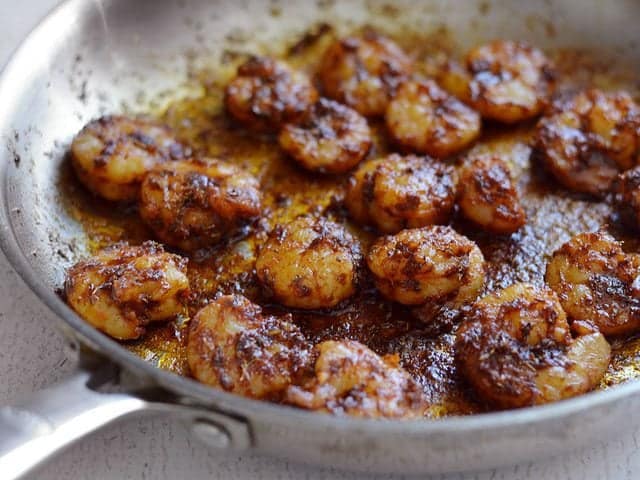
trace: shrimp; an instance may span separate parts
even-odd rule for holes
[[[261,195],[258,182],[254,177],[231,164],[211,159],[191,159],[159,165],[148,174],[141,187],[139,211],[142,218],[161,241],[186,251],[192,251],[212,245],[220,241],[227,235],[234,234],[257,217],[261,211]]]
[[[483,229],[498,234],[510,234],[521,228],[526,222],[526,215],[520,201],[518,193],[511,176],[508,166],[498,155],[471,155],[460,170],[458,202],[462,215]]]
[[[562,98],[556,102],[549,116],[542,118],[537,126],[534,154],[563,186],[575,191],[595,195],[602,195],[608,191],[619,172],[633,167],[638,164],[640,148],[640,109],[627,92],[606,93],[596,89],[590,89],[578,93],[568,98]]]
[[[276,227],[271,233],[268,240],[260,249],[256,262],[257,275],[265,290],[266,295],[289,307],[305,309],[331,308],[353,295],[357,291],[362,260],[360,246],[354,238],[343,226],[323,218],[315,218],[311,216],[301,216],[289,224]]]
[[[618,175],[613,187],[614,195],[614,202],[620,214],[623,221],[628,227],[637,231],[640,230],[640,167],[636,167]]]
[[[372,274],[377,288],[387,298],[406,305],[421,305],[433,302],[458,306],[474,300],[483,288],[485,278],[484,261],[483,255],[477,245],[448,226],[433,226],[418,229],[404,230],[395,235],[381,238],[372,246],[366,259],[368,267]]]
[[[233,117],[247,128],[257,132],[277,132],[284,124],[297,121],[303,118],[318,98],[318,93],[311,81],[304,73],[295,70],[285,63],[266,57],[253,57],[238,68],[237,76],[230,82],[225,91],[225,104],[228,111]]]
[[[478,113],[440,88],[434,81],[410,81],[403,84],[386,110],[386,125],[393,139],[403,147],[411,151],[440,158],[448,157],[466,148],[479,136],[482,122]]]
[[[384,115],[388,105],[400,84],[406,80],[412,71],[412,62],[402,50],[392,41],[369,30],[362,38],[350,37],[337,41],[328,48],[321,62],[319,77],[326,95],[353,108],[363,115],[368,117]]]
[[[620,243],[604,231],[590,233],[583,233],[574,237],[555,252],[547,266],[546,273],[546,282],[557,294],[564,309],[571,320],[585,320],[594,324],[604,335],[612,336],[629,334],[640,330],[640,255],[624,253]]]
[[[302,123],[285,125],[279,136],[279,141],[281,148],[308,170],[323,173],[331,173],[335,174],[347,172],[357,165],[367,154],[372,144],[371,132],[365,118],[352,109],[333,101],[322,98],[312,109],[310,113]]]
[[[131,246],[124,243],[115,244],[101,251],[88,260],[81,261],[69,269],[66,276],[65,289],[67,303],[82,317],[94,327],[117,339],[124,340],[138,339],[145,331],[145,327],[151,322],[167,321],[183,313],[185,302],[189,293],[189,283],[186,273],[187,259],[165,252],[161,245],[149,241],[139,246]]]
[[[467,102],[485,118],[505,123],[515,123],[533,118],[542,113],[554,88],[554,75],[551,63],[540,50],[521,42],[498,40],[472,49],[466,56],[466,69],[450,63],[439,73],[438,79],[443,86],[463,100]]]
[[[106,116],[88,123],[74,139],[71,146],[71,158],[74,169],[80,181],[93,193],[111,201],[135,201],[138,196],[141,182],[148,171],[155,166],[168,160],[183,158],[189,152],[174,137],[168,127],[150,120],[129,118],[121,116]]]
[[[296,325],[287,319],[264,315],[260,307],[239,295],[221,296],[199,311],[190,322],[187,343],[187,359],[192,375],[200,382],[251,398],[278,400],[290,384],[312,366],[312,348]]]
[[[405,228],[412,228],[447,222],[455,205],[457,182],[454,168],[441,162],[435,161],[429,157],[405,156],[392,154],[384,158],[373,160],[362,165],[350,178],[345,199],[346,206],[355,222],[365,225],[372,225],[385,233],[396,233]]]
[[[586,331],[573,338],[564,312],[554,292],[547,288],[520,283],[488,295],[477,301],[470,310],[457,332],[455,348],[456,361],[460,372],[483,400],[499,408],[516,408],[547,403],[575,396],[589,391],[596,387],[608,367],[611,351],[609,344],[600,332]]]
[[[314,374],[305,384],[289,386],[284,402],[303,408],[364,418],[420,418],[424,416],[428,406],[423,392],[407,372],[398,366],[398,358],[391,356],[381,357],[360,343],[353,341],[325,341],[316,346],[317,357]]]

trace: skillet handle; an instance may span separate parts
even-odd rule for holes
[[[0,470],[2,479],[17,479],[28,473],[52,456],[88,434],[125,416],[148,409],[149,404],[144,400],[127,393],[100,393],[92,389],[114,379],[117,374],[114,367],[108,364],[98,371],[87,371],[80,366],[71,377],[52,387],[36,393],[22,402],[12,406],[0,407]]]

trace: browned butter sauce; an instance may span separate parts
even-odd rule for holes
[[[220,64],[192,73],[201,88],[198,95],[172,101],[159,116],[176,131],[179,138],[201,153],[229,161],[248,170],[260,179],[265,200],[263,216],[243,236],[209,251],[190,256],[189,275],[194,294],[192,303],[182,318],[167,325],[152,327],[142,340],[126,343],[127,348],[161,368],[188,376],[184,344],[189,317],[218,293],[241,293],[276,314],[285,312],[280,306],[267,304],[261,294],[254,268],[256,250],[273,226],[288,222],[303,213],[312,212],[343,223],[359,238],[365,251],[375,236],[350,222],[341,204],[348,175],[324,176],[305,172],[280,151],[273,137],[251,135],[233,123],[225,114],[222,104],[224,86],[246,56],[230,52]],[[596,229],[607,223],[616,236],[626,241],[626,249],[635,250],[638,244],[617,227],[611,207],[604,201],[599,202],[567,193],[530,160],[530,138],[534,122],[512,128],[485,123],[483,134],[475,148],[503,152],[517,177],[528,220],[527,224],[515,234],[503,237],[484,234],[456,219],[453,226],[479,244],[489,265],[487,292],[520,281],[542,284],[547,260],[555,249],[575,234]],[[313,342],[329,339],[352,339],[366,344],[379,353],[397,353],[402,364],[424,388],[436,416],[469,414],[485,410],[457,376],[452,349],[455,332],[434,336],[404,308],[381,299],[367,282],[357,296],[333,311],[319,312],[293,312],[293,319]],[[139,243],[153,236],[139,221],[135,207],[117,208],[91,196],[80,186],[70,172],[65,172],[64,189],[69,211],[83,226],[93,251],[119,240]],[[634,75],[629,66],[614,64],[596,54],[569,50],[547,51],[559,67],[558,86],[562,90],[591,84],[605,89],[624,88],[637,98],[640,76]],[[445,30],[434,34],[390,36],[405,48],[417,62],[418,70],[428,74],[443,57],[460,53]],[[640,338],[614,341],[614,359],[600,387],[604,389],[640,375]],[[297,42],[291,42],[283,55],[291,64],[312,73],[323,50],[334,34],[329,26],[323,26]],[[369,156],[376,157],[391,151],[382,125],[372,125],[376,133],[375,145]]]

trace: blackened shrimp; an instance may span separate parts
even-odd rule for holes
[[[507,123],[514,123],[533,118],[541,114],[547,104],[554,87],[553,76],[553,68],[550,62],[540,50],[521,42],[498,40],[472,49],[466,56],[466,68],[449,65],[439,74],[439,80],[442,85],[468,103],[485,118]]]
[[[393,139],[404,148],[414,152],[430,155],[439,158],[448,157],[466,148],[479,136],[481,125],[480,115],[456,98],[443,90],[433,81],[410,81],[403,84],[386,110],[386,124]]]
[[[238,68],[237,76],[228,85],[225,92],[225,106],[232,116],[246,127],[257,132],[277,132],[284,124],[300,120],[318,99],[318,94],[310,79],[303,73],[295,70],[283,62],[266,57],[253,57]]]
[[[459,175],[459,187],[458,204],[463,215],[481,228],[490,232],[501,234],[510,234],[521,228],[526,223],[526,216],[520,201],[518,192],[514,183],[508,166],[499,156],[486,154],[472,154],[461,167]]]
[[[483,288],[485,276],[483,255],[475,243],[446,226],[433,226],[419,229],[404,230],[395,235],[381,238],[372,246],[366,260],[377,287],[385,297],[405,305],[422,305],[428,303],[447,303],[453,307],[458,307],[465,303],[474,301]]]
[[[287,387],[307,369],[312,367],[311,346],[296,325],[286,319],[263,315],[261,308],[242,296],[232,295],[218,298],[199,311],[190,323],[187,344],[187,358],[191,374],[200,382],[251,398],[278,400]]]
[[[92,192],[108,200],[115,201],[133,201],[137,199],[141,182],[148,171],[158,164],[168,160],[182,158],[185,154],[185,149],[174,137],[168,127],[150,120],[131,118],[120,116],[106,116],[88,123],[74,139],[71,146],[71,156],[72,164],[79,179]]]
[[[640,256],[636,254],[628,254],[623,251],[621,244],[604,231],[577,235],[555,252],[547,267],[546,274],[546,282],[557,293],[564,309],[571,320],[583,320],[591,322],[605,335],[620,335],[629,334],[640,330]]]
[[[256,263],[257,275],[265,290],[266,295],[287,306],[304,309],[330,308],[335,306],[355,293],[358,285],[362,256],[359,245],[352,235],[341,225],[323,218],[315,218],[311,216],[302,216],[288,224],[276,227],[271,233],[268,240],[260,249]]]
[[[141,187],[140,204],[140,214],[142,218],[162,241],[186,251],[192,251],[215,244],[228,235],[232,235],[259,215],[261,210],[261,195],[258,182],[254,177],[235,166],[218,160],[206,159],[191,159],[164,164],[157,167],[148,174]]]
[[[475,303],[462,323],[457,333],[456,344],[456,359],[460,372],[473,388],[479,397],[493,406],[507,409],[547,403],[575,396],[589,391],[596,387],[608,367],[611,352],[610,345],[600,332],[587,331],[573,339],[564,312],[555,294],[546,287],[540,288],[527,284],[517,284],[486,296]]]
[[[353,219],[364,225],[372,225],[384,233],[395,233],[405,228],[412,228],[447,222],[455,205],[456,191],[456,176],[453,167],[426,157],[391,155],[387,157],[366,162],[350,178],[345,199],[345,203]]]
[[[632,168],[638,164],[640,149],[640,108],[626,92],[608,93],[595,89],[590,89],[566,98],[559,99],[549,115],[540,120],[537,129],[534,153],[562,185],[575,191],[597,195],[607,192],[619,172]]]
[[[424,416],[428,406],[422,390],[406,371],[399,367],[397,357],[381,357],[360,343],[352,341],[325,341],[316,346],[317,357],[314,374],[305,384],[289,387],[285,399],[287,403],[303,408],[364,418],[420,418]]]
[[[91,325],[117,339],[123,340],[136,339],[145,332],[145,327],[151,322],[170,320],[183,313],[185,302],[189,293],[189,283],[186,273],[187,259],[165,252],[161,246],[152,242],[147,242],[140,246],[130,246],[121,242],[103,250],[90,259],[79,262],[68,270],[65,285],[66,300],[71,307]]]
[[[361,38],[350,37],[337,41],[329,47],[322,61],[319,76],[326,95],[333,99],[346,104],[366,116],[380,116],[384,114],[389,103],[400,84],[406,80],[412,70],[412,63],[405,53],[392,41],[372,32],[368,32]]]
[[[371,132],[365,118],[352,109],[334,101],[322,98],[312,109],[310,113],[302,122],[285,125],[279,136],[279,141],[281,148],[308,170],[324,173],[343,173],[355,167],[367,154],[372,144]]]

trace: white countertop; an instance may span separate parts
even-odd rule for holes
[[[40,479],[175,479],[279,479],[288,480],[299,479],[318,480],[322,479],[363,480],[373,477],[338,472],[328,469],[316,469],[248,455],[232,455],[208,450],[189,435],[181,424],[166,418],[130,420],[110,427],[82,441],[55,459],[33,478]],[[29,291],[0,254],[0,404],[48,385],[65,376],[70,367],[63,354],[61,336],[52,327],[52,318],[36,297]],[[489,480],[590,479],[628,480],[640,478],[640,456],[637,451],[640,429],[598,446],[544,462],[517,466],[496,471],[465,475],[455,475],[436,478]],[[58,0],[0,0],[0,64],[4,63],[11,52],[34,25]]]

